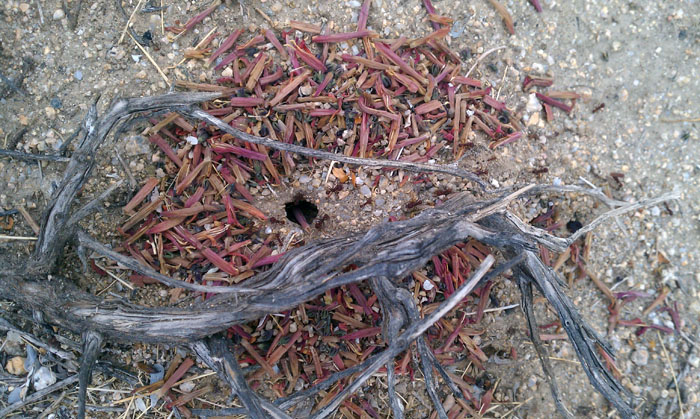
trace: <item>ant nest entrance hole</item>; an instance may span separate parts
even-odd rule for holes
[[[311,202],[307,201],[303,196],[299,195],[292,201],[285,203],[285,210],[287,219],[299,225],[304,229],[308,229],[311,223],[318,215],[319,211],[317,206]]]

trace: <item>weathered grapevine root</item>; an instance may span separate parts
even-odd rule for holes
[[[217,93],[179,93],[153,97],[116,100],[102,117],[98,117],[96,102],[90,108],[82,130],[83,134],[43,217],[40,235],[32,258],[21,268],[0,270],[0,297],[16,302],[23,308],[42,313],[44,320],[83,335],[83,355],[80,374],[81,400],[80,417],[84,416],[84,390],[103,341],[135,342],[186,343],[227,382],[242,401],[247,412],[255,417],[287,417],[286,410],[343,378],[358,374],[345,389],[327,405],[316,412],[316,417],[324,417],[381,365],[393,365],[393,358],[413,342],[417,343],[428,390],[440,417],[445,417],[436,392],[433,368],[437,370],[458,398],[459,391],[436,360],[422,336],[426,328],[459,302],[449,297],[437,311],[421,320],[409,295],[395,285],[399,280],[427,263],[431,257],[468,238],[474,238],[498,250],[511,261],[488,273],[492,276],[511,268],[523,295],[522,304],[531,334],[551,386],[557,408],[564,416],[569,415],[561,399],[543,348],[536,337],[532,300],[533,285],[545,296],[555,309],[592,384],[626,417],[636,417],[624,389],[602,364],[595,352],[597,345],[610,354],[610,348],[582,319],[572,302],[563,292],[558,277],[537,257],[537,243],[561,252],[578,237],[557,238],[524,223],[504,208],[509,202],[521,195],[550,191],[588,193],[614,208],[583,229],[588,231],[609,217],[677,197],[672,194],[638,203],[629,204],[609,199],[596,190],[570,186],[531,185],[516,192],[478,201],[464,193],[456,195],[439,208],[430,209],[409,220],[380,224],[365,232],[322,240],[290,251],[269,270],[247,280],[245,287],[212,287],[190,284],[160,275],[129,258],[118,254],[77,229],[77,222],[94,209],[109,192],[78,210],[73,209],[76,197],[95,165],[94,156],[115,124],[136,113],[162,109],[176,109],[214,125],[243,141],[249,141],[311,157],[341,159],[298,146],[291,150],[288,145],[243,133],[192,107],[196,103],[213,99]],[[317,385],[272,403],[262,399],[249,389],[227,343],[213,335],[231,326],[294,307],[334,287],[369,279],[385,315],[383,330],[388,347],[362,363],[335,374]],[[169,286],[184,286],[196,291],[219,292],[217,296],[187,309],[138,306],[117,300],[106,300],[80,290],[72,282],[52,274],[70,241],[122,263]],[[475,175],[453,166],[415,165],[354,158],[347,164],[400,167],[407,170],[437,172],[475,180]],[[391,407],[397,417],[402,415],[402,407],[393,393],[393,376],[389,374]],[[489,270],[493,257],[473,275],[472,290]],[[452,295],[469,292],[465,285]],[[474,181],[485,190],[483,181]],[[348,271],[350,264],[358,267]]]

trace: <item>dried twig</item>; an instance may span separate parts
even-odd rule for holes
[[[77,26],[81,8],[83,0],[78,0],[74,7],[68,13],[69,26],[70,30],[74,30]]]
[[[412,324],[400,335],[396,337],[395,341],[391,344],[373,361],[371,365],[360,374],[353,383],[346,387],[339,393],[325,406],[316,413],[313,418],[318,419],[325,418],[334,412],[342,401],[349,395],[355,392],[374,372],[391,359],[392,359],[405,349],[410,343],[421,335],[438,320],[450,311],[477,286],[481,279],[488,271],[493,264],[495,260],[490,254],[485,259],[469,280],[457,290],[433,312],[420,321]]]
[[[502,49],[506,49],[506,46],[500,46],[488,50],[481,54],[476,60],[467,72],[465,76],[465,77],[469,77],[473,70],[477,67],[479,63],[489,55],[492,53]]]
[[[168,86],[172,85],[169,79],[154,59],[148,52],[137,40],[130,32],[129,35],[136,45],[144,54],[154,67],[155,67],[159,74],[164,80]]]
[[[122,32],[118,41],[118,44],[121,44],[127,32],[127,31],[131,29],[130,27],[131,21],[136,13],[141,7],[143,0],[139,0],[138,4],[136,6],[126,21],[124,28]],[[125,14],[124,10],[121,4],[121,0],[115,0],[119,9]]]
[[[58,390],[72,385],[78,381],[78,373],[68,378],[58,382],[41,390],[37,391],[26,397],[22,400],[12,404],[0,410],[0,417],[5,417],[9,414],[39,400],[48,395]]]
[[[539,357],[553,396],[556,408],[563,417],[569,418],[573,417],[561,400],[561,396],[545,349],[542,344],[537,326],[533,307],[532,284],[523,274],[518,277],[518,283],[521,293],[521,306],[525,314],[531,340]]]
[[[83,346],[83,351],[81,361],[79,376],[78,411],[78,418],[84,419],[85,415],[85,408],[87,387],[91,380],[93,368],[99,354],[103,341],[103,339],[101,335],[92,331],[87,331],[82,334]]]
[[[37,237],[19,236],[13,236],[2,234],[0,234],[0,240],[7,240],[28,241],[35,241],[39,239]]]
[[[0,149],[0,156],[5,156],[28,161],[32,161],[36,160],[43,161],[68,162],[71,158],[60,156],[48,155],[34,154],[11,150]]]
[[[51,271],[58,260],[66,241],[72,236],[71,227],[68,223],[70,207],[76,195],[89,176],[94,165],[94,157],[97,150],[114,126],[120,121],[132,114],[138,112],[196,103],[216,98],[218,94],[209,93],[166,94],[155,100],[151,97],[116,100],[105,114],[98,119],[97,114],[97,98],[89,110],[84,123],[83,135],[64,173],[64,177],[51,200],[50,205],[45,212],[41,225],[41,233],[35,249],[35,258],[30,269],[38,273]]]
[[[27,209],[22,206],[18,206],[17,209],[19,212],[24,218],[27,223],[35,234],[38,235],[40,232],[40,228],[32,217],[27,210]]]
[[[219,286],[209,286],[189,283],[181,280],[174,279],[159,273],[149,267],[144,265],[129,257],[125,256],[110,249],[95,240],[85,233],[80,230],[78,237],[80,244],[96,252],[101,255],[112,259],[127,268],[156,280],[168,286],[175,288],[183,288],[198,292],[219,293],[254,294],[259,292],[259,290],[238,286],[225,287]]]
[[[256,395],[250,388],[237,361],[227,346],[227,342],[223,339],[219,337],[193,343],[191,347],[196,354],[206,362],[208,366],[216,371],[218,375],[226,381],[240,400],[247,410],[249,417],[254,418],[264,418],[271,417],[275,419],[279,419],[290,418],[280,408]]]
[[[668,353],[663,339],[659,331],[657,329],[657,337],[662,346],[663,352],[667,362],[670,371],[673,378],[673,382],[675,387],[676,395],[678,399],[679,408],[680,412],[680,418],[685,418],[684,411],[683,402],[681,397],[680,390],[676,376],[671,359]]]
[[[659,203],[680,198],[680,194],[676,192],[672,192],[653,198],[647,199],[633,203],[615,203],[616,208],[597,217],[590,223],[584,226],[568,237],[564,238],[557,237],[549,233],[545,230],[529,225],[510,212],[505,213],[508,219],[516,225],[520,231],[552,250],[562,252],[582,236],[593,230],[608,219],[613,218],[622,214],[634,211],[638,209],[651,207]]]
[[[562,326],[565,330],[578,356],[591,383],[626,417],[636,417],[636,414],[624,397],[628,397],[628,393],[604,366],[596,354],[598,345],[607,353],[612,356],[612,349],[582,318],[571,301],[561,290],[562,282],[551,269],[545,266],[532,250],[525,250],[526,260],[516,271],[516,276],[523,295],[529,293],[528,289],[533,282],[552,305],[560,318]],[[503,231],[518,231],[503,215],[495,215],[483,220],[483,225]],[[518,246],[506,246],[511,250],[505,250],[507,254],[517,253],[521,251]],[[530,301],[523,298],[521,305],[527,314]],[[556,386],[550,379],[550,385],[556,398]],[[543,365],[545,369],[550,368],[545,365],[547,357],[543,352]],[[565,411],[562,405],[558,408],[563,415]],[[537,332],[532,333],[534,339]]]
[[[391,160],[383,160],[353,157],[312,149],[298,145],[279,142],[268,138],[251,135],[234,128],[215,117],[199,109],[182,109],[180,113],[202,120],[243,141],[255,144],[260,144],[273,149],[295,153],[309,157],[341,162],[349,164],[370,167],[392,168],[421,173],[430,172],[447,174],[467,179],[477,184],[484,190],[488,189],[487,184],[473,173],[454,166],[445,166],[417,163],[413,163]]]
[[[488,0],[491,4],[496,10],[503,20],[506,27],[509,33],[513,35],[515,31],[512,17],[505,7],[499,1],[495,0]]]
[[[97,209],[99,205],[117,189],[123,184],[123,180],[119,180],[108,188],[97,197],[81,208],[74,213],[70,218],[67,223],[68,226],[72,226],[77,224],[81,220]]]

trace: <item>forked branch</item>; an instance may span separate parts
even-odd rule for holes
[[[677,197],[673,194],[631,204],[613,200],[592,189],[535,185],[512,191],[488,191],[486,183],[471,173],[455,166],[442,166],[349,157],[278,142],[239,131],[191,105],[218,97],[220,93],[181,93],[154,97],[118,100],[99,118],[96,101],[90,108],[76,149],[42,219],[42,228],[33,257],[25,269],[0,270],[0,296],[16,302],[25,308],[43,312],[49,321],[85,336],[80,383],[82,389],[86,385],[102,339],[132,342],[190,343],[193,350],[226,380],[252,416],[286,417],[284,410],[353,374],[360,374],[326,405],[316,412],[316,417],[327,417],[380,366],[387,365],[416,339],[429,392],[442,418],[445,414],[438,405],[439,400],[433,388],[433,366],[459,398],[459,391],[429,349],[421,334],[462,300],[488,271],[495,259],[489,255],[469,281],[426,318],[420,319],[410,295],[395,290],[395,283],[428,262],[431,257],[471,237],[500,250],[510,261],[489,273],[493,276],[511,267],[523,293],[523,304],[532,331],[535,321],[531,311],[531,286],[535,286],[555,308],[592,384],[626,417],[634,417],[634,411],[626,401],[627,393],[605,368],[595,353],[597,344],[609,353],[610,347],[585,323],[559,285],[559,278],[535,256],[538,242],[556,250],[563,250],[583,234],[613,216]],[[79,210],[73,210],[75,198],[92,172],[96,152],[116,124],[133,114],[157,109],[179,109],[182,113],[200,119],[241,140],[314,158],[326,159],[370,167],[400,168],[410,171],[443,173],[470,180],[497,197],[479,201],[465,193],[457,194],[439,207],[427,210],[412,219],[377,225],[365,232],[317,241],[289,251],[267,271],[246,280],[245,286],[221,287],[188,283],[162,275],[132,259],[117,253],[82,232],[76,236],[80,245],[161,282],[164,286],[185,288],[193,292],[218,293],[214,297],[187,308],[144,307],[113,299],[106,300],[85,292],[69,281],[49,274],[53,272],[67,243],[75,237],[77,221],[96,207],[109,191]],[[265,401],[251,392],[232,352],[222,340],[209,337],[234,325],[292,308],[335,287],[371,279],[385,316],[394,311],[400,317],[397,323],[385,318],[384,331],[388,346],[384,351],[313,386],[274,403]],[[524,196],[545,192],[578,192],[590,194],[614,208],[569,238],[558,238],[528,225],[506,210],[507,203]],[[555,386],[551,384],[557,407],[566,412]],[[396,398],[392,397],[392,409],[400,417],[401,406]],[[553,378],[545,362],[546,374]]]

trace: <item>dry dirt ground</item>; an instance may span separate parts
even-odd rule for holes
[[[700,3],[696,1],[541,1],[544,11],[538,15],[527,1],[502,1],[515,20],[515,36],[508,35],[500,18],[488,1],[434,0],[437,11],[456,20],[449,44],[454,51],[467,51],[467,65],[488,48],[506,46],[480,64],[476,74],[496,87],[509,107],[518,111],[527,127],[528,137],[495,152],[479,147],[465,164],[472,170],[488,169],[487,180],[500,187],[531,181],[573,184],[583,179],[601,187],[608,186],[617,198],[631,201],[678,190],[682,199],[619,218],[594,232],[591,270],[614,291],[641,290],[657,295],[665,287],[669,288],[668,304],[678,303],[683,334],[634,333],[636,328],[619,327],[607,336],[617,350],[624,385],[637,396],[640,415],[651,417],[677,416],[679,402],[671,374],[681,373],[678,383],[686,418],[700,416],[700,352],[694,344],[700,325],[700,154]],[[169,88],[129,36],[119,43],[125,21],[112,0],[84,1],[74,30],[70,28],[70,12],[78,1],[6,0],[0,8],[0,146],[35,153],[54,153],[78,126],[95,94],[102,94],[101,104],[115,97],[160,94]],[[160,13],[135,13],[132,26],[139,35],[150,29],[155,43],[148,51],[171,80],[211,81],[218,74],[194,61],[168,69],[181,61],[183,51],[216,26],[223,35],[236,28],[284,27],[290,19],[330,25],[336,31],[354,30],[360,1],[227,1],[190,34],[171,42],[162,34]],[[489,416],[545,417],[555,413],[549,390],[527,336],[523,315],[517,310],[488,314],[482,324],[487,330],[480,343],[494,354],[486,365],[489,375],[499,382],[496,399],[505,402]],[[431,190],[397,191],[391,184],[381,185],[372,205],[357,209],[361,195],[341,196],[325,194],[322,165],[315,172],[301,169],[276,200],[266,191],[259,191],[261,206],[279,219],[284,200],[300,190],[310,195],[340,230],[351,231],[398,212],[406,201]],[[0,157],[0,211],[23,207],[37,220],[60,175],[64,163],[28,163]],[[548,344],[564,398],[578,417],[617,416],[589,384],[568,342],[558,340]],[[421,1],[374,0],[367,25],[387,37],[424,35],[430,30]],[[556,90],[574,90],[584,96],[569,116],[557,111],[552,124],[527,109],[527,95],[520,87],[524,76],[530,72],[553,76]],[[576,282],[568,294],[597,330],[607,331],[607,299],[588,279]],[[146,144],[133,137],[117,147],[139,181],[154,171]],[[138,361],[169,363],[173,348],[109,346],[107,351],[132,366]],[[590,200],[551,197],[561,210],[561,220],[591,221],[600,210]],[[101,190],[125,173],[113,153],[106,153],[86,191]],[[164,24],[182,23],[210,2],[165,0]],[[112,228],[120,214],[107,212],[85,226],[106,242],[117,235]],[[0,241],[0,262],[25,258],[32,246],[19,241]],[[501,305],[519,302],[516,287],[503,282],[494,292]],[[625,306],[624,318],[637,318],[652,300],[642,298]],[[32,228],[18,215],[14,228],[0,232],[15,236],[33,236]],[[18,381],[4,370],[0,376],[1,404]],[[537,216],[548,202],[532,201],[517,209],[526,218]],[[654,311],[644,321],[674,327],[670,315]],[[93,403],[105,405],[122,393],[94,392]],[[541,302],[537,308],[542,325],[555,319]],[[497,354],[512,347],[518,351],[518,361],[500,359]],[[71,400],[69,396],[54,413],[70,415]],[[75,276],[89,289],[102,289],[105,285]],[[443,178],[435,178],[435,186],[462,187]],[[123,204],[128,197],[125,191],[110,201],[115,206]],[[19,348],[4,346],[2,364]],[[399,390],[418,394],[411,383],[403,382]],[[25,413],[37,417],[47,403]],[[138,1],[123,2],[129,15]],[[3,314],[18,310],[4,301]],[[534,169],[545,167],[549,172],[535,176]],[[418,406],[413,416],[421,416],[426,408]],[[129,389],[117,383],[104,388]],[[609,173],[622,173],[618,183]],[[116,417],[119,412],[99,414]],[[430,403],[424,396],[418,403]]]

